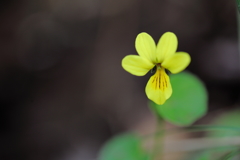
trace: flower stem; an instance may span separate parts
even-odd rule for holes
[[[164,127],[164,123],[163,119],[158,116],[156,116],[157,118],[156,132],[155,133],[154,138],[152,151],[152,155],[150,159],[152,160],[156,160],[161,159],[163,151],[163,138],[164,140],[163,136],[164,132],[163,133]]]
[[[156,130],[154,134],[153,145],[151,154],[149,160],[157,160],[161,159],[162,160],[164,144],[164,133],[165,129],[164,124],[164,120],[157,110],[157,108],[155,106],[151,105],[149,105],[149,107],[154,116],[155,116],[156,120]]]

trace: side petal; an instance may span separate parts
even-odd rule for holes
[[[144,58],[149,60],[151,62],[155,63],[156,61],[156,45],[152,37],[148,34],[144,32],[143,32],[139,34],[138,34],[137,38],[136,36],[135,47],[139,55]]]
[[[170,57],[164,60],[162,64],[161,64],[164,68],[168,69],[171,73],[176,74],[174,73],[178,73],[185,69],[189,64],[191,60],[190,55],[188,53],[182,52],[177,52],[177,53]]]
[[[147,84],[145,89],[147,97],[154,102],[160,105],[164,104],[167,99],[172,95],[172,89],[171,84],[169,78],[170,77],[166,74],[164,69],[162,68],[163,69],[158,69],[154,75],[150,78]]]
[[[172,56],[174,53],[175,55],[176,49],[177,51],[178,42],[177,38],[175,34],[171,32],[167,32],[163,34],[159,40],[158,44],[157,45],[157,49],[156,51],[157,55],[158,63],[162,63],[166,58]]]
[[[144,75],[150,70],[154,67],[154,64],[143,58],[137,55],[129,55],[125,57],[124,57],[122,61],[122,67],[128,72],[134,75],[138,76],[142,76]]]

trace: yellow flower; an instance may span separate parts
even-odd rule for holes
[[[122,67],[128,72],[134,75],[139,76],[143,76],[149,71],[155,67],[156,71],[154,75],[150,78],[146,86],[145,91],[148,98],[158,104],[164,104],[167,99],[172,95],[172,89],[169,77],[166,73],[165,69],[169,70],[172,74],[178,73],[185,69],[189,64],[191,59],[188,53],[184,52],[176,52],[177,48],[178,42],[177,38],[175,34],[171,32],[167,32],[163,34],[158,43],[157,46],[151,36],[144,32],[138,35],[135,42],[135,46],[137,51],[139,55],[129,55],[123,58],[122,63]]]

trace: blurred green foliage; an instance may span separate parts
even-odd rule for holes
[[[240,129],[240,110],[232,110],[234,111],[226,112],[217,118],[213,123],[214,125],[221,126],[235,127],[239,127]],[[210,132],[209,131],[208,136],[213,137],[226,137],[239,136],[240,134],[239,130],[238,132],[234,130],[223,130],[221,131],[216,131]]]
[[[149,156],[147,154],[142,148],[141,142],[141,138],[134,134],[128,133],[124,134],[121,134],[110,139],[102,148],[100,152],[99,160],[148,160]]]
[[[211,160],[212,154],[211,156],[211,152],[205,152],[201,154],[197,154],[193,159],[192,157],[188,160]]]
[[[236,0],[238,9],[240,12],[240,0]]]
[[[215,126],[227,126],[228,128],[229,129],[216,130],[210,131],[212,132],[207,132],[206,136],[208,137],[217,138],[221,138],[221,139],[230,137],[239,136],[240,134],[239,130],[235,129],[238,128],[240,128],[240,122],[239,124],[240,116],[240,110],[234,110],[232,111],[223,113],[218,117],[216,117],[216,118],[212,124]],[[225,145],[227,146],[220,146],[216,148],[209,149],[206,151],[201,152],[203,153],[198,153],[194,156],[198,158],[192,158],[190,159],[198,160],[202,160],[202,158],[207,157],[209,158],[205,160],[217,159],[222,160],[238,160],[240,157],[239,158],[240,153],[239,148],[238,146]],[[233,127],[233,129],[230,128]]]

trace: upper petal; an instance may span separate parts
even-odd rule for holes
[[[147,59],[151,62],[155,63],[156,61],[156,45],[152,37],[148,34],[144,32],[143,32],[139,34],[138,34],[137,38],[136,36],[135,47],[137,51],[140,56]]]
[[[162,64],[161,65],[165,68],[171,71],[171,73],[178,73],[185,69],[189,64],[191,60],[190,55],[188,53],[184,52],[177,52],[177,53],[170,57],[164,60]]]
[[[143,58],[137,55],[127,55],[129,56],[125,56],[122,61],[122,67],[128,72],[134,75],[138,76],[142,76],[144,75],[150,70],[154,67],[154,64]]]
[[[165,103],[165,102],[172,94],[172,89],[171,84],[169,78],[170,77],[166,74],[164,69],[162,68],[163,69],[158,69],[154,75],[150,78],[146,86],[145,90],[148,98],[156,103],[160,105]]]
[[[157,55],[158,63],[162,63],[166,58],[171,56],[176,53],[178,42],[177,38],[175,34],[171,32],[167,32],[163,34],[159,40],[159,41],[157,45],[157,49],[156,51]]]

